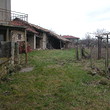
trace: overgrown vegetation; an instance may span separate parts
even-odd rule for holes
[[[74,50],[39,50],[41,51],[36,51],[29,53],[29,66],[33,66],[34,68],[31,72],[17,73],[13,73],[10,77],[10,75],[7,76],[7,80],[5,81],[1,81],[0,84],[0,110],[110,110],[110,81],[103,77],[98,75],[93,76],[89,75],[85,69],[85,65],[89,65],[88,61],[75,61],[75,55]]]

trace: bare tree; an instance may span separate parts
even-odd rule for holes
[[[95,33],[95,36],[100,36],[102,34],[107,32],[106,29],[97,29]]]

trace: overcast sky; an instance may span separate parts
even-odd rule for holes
[[[110,0],[12,0],[12,2],[11,6],[13,11],[22,12],[28,14],[29,16],[28,20],[29,22],[40,26],[51,30],[57,33],[57,34],[66,35],[72,35],[77,37],[84,38],[85,37],[85,33],[89,32],[93,32],[97,30],[98,29],[105,29],[108,31],[110,31]]]

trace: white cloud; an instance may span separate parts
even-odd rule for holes
[[[84,37],[85,33],[88,32],[94,31],[98,28],[104,28],[108,30],[110,25],[110,19],[109,21],[110,15],[109,9],[110,0],[30,0],[32,1],[26,0],[12,0],[12,10],[27,13],[29,14],[29,22],[39,25],[45,28],[51,29],[57,33],[62,35],[64,34],[73,35],[79,37]]]

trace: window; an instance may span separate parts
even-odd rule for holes
[[[21,34],[18,34],[18,40],[21,40]]]

